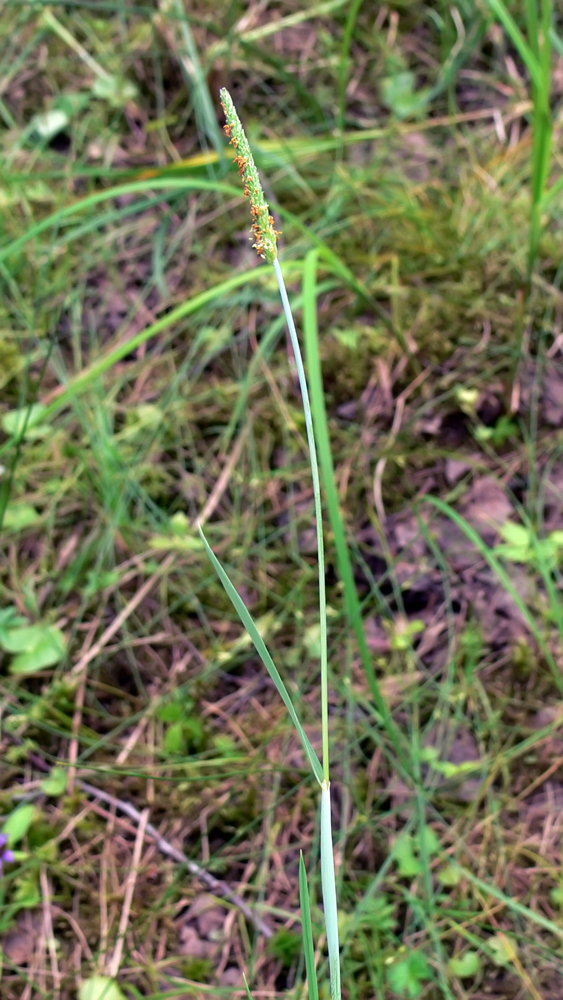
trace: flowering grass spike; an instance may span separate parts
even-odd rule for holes
[[[244,194],[250,199],[253,222],[252,229],[255,239],[254,247],[260,257],[273,264],[277,257],[277,237],[282,234],[277,231],[263,192],[257,169],[243,128],[229,92],[223,88],[220,92],[221,103],[226,117],[225,131],[237,154],[235,160],[244,184]]]

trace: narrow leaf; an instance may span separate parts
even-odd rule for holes
[[[323,777],[323,770],[318,757],[310,741],[305,732],[294,707],[288,691],[276,667],[261,635],[251,615],[223,567],[211,548],[200,526],[199,531],[208,555],[219,578],[238,615],[251,638],[257,652],[269,673],[286,707],[299,735],[317,781],[322,785]]]
[[[302,852],[300,856],[299,878],[300,900],[302,918],[303,938],[303,944],[310,1000],[318,1000],[318,987],[315,964],[315,953],[313,936],[309,893],[306,870]]]
[[[317,282],[318,250],[308,252],[304,262],[303,285],[303,323],[306,352],[307,374],[310,388],[313,425],[319,453],[320,466],[329,517],[334,537],[339,573],[343,583],[346,612],[355,633],[361,658],[375,706],[403,764],[408,764],[399,732],[392,719],[375,674],[371,654],[368,647],[360,602],[354,577],[354,571],[346,537],[346,531],[336,484],[329,429],[325,403],[319,347],[317,315],[317,298],[319,289]]]
[[[541,71],[539,63],[530,46],[526,41],[512,16],[502,0],[486,0],[487,4],[495,16],[500,22],[516,48],[524,62],[530,74],[534,85],[541,88]]]

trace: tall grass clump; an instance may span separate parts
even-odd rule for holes
[[[486,0],[488,7],[502,26],[524,62],[531,81],[533,139],[532,143],[530,224],[527,283],[528,290],[537,260],[542,227],[542,218],[555,192],[547,190],[552,154],[553,118],[551,107],[553,17],[552,0],[524,0],[526,31],[524,36],[503,0]]]
[[[225,130],[236,152],[235,160],[244,186],[244,192],[250,201],[254,246],[259,256],[274,267],[295,358],[304,410],[313,486],[317,545],[320,635],[320,689],[322,744],[322,763],[307,736],[290,695],[251,615],[223,567],[199,529],[209,557],[231,601],[285,704],[301,740],[312,771],[321,789],[321,879],[330,973],[331,1000],[340,1000],[341,990],[338,921],[331,811],[328,691],[327,616],[321,494],[319,469],[309,394],[299,341],[278,255],[278,233],[266,201],[250,147],[230,94],[223,88],[221,99],[226,118]],[[308,888],[304,860],[300,858],[299,882],[302,914],[304,950],[310,996],[315,1000],[318,994]]]

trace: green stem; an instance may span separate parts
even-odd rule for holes
[[[324,551],[321,495],[319,469],[308,388],[298,337],[279,259],[277,256],[273,263],[278,282],[282,303],[287,322],[295,359],[303,402],[313,484],[318,556],[321,675],[322,756],[324,778],[328,785],[330,778],[329,749],[328,698],[328,666],[326,598]]]

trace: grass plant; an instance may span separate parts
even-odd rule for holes
[[[341,1000],[340,959],[330,785],[330,747],[328,693],[328,652],[323,520],[319,469],[308,386],[295,324],[278,255],[277,241],[279,236],[265,198],[258,173],[250,147],[230,94],[223,88],[221,99],[226,118],[225,130],[237,153],[235,160],[243,182],[245,195],[249,198],[253,225],[254,247],[259,255],[274,267],[296,364],[303,404],[313,485],[317,548],[319,604],[320,648],[320,685],[322,748],[322,765],[319,760],[300,721],[290,695],[251,616],[220,563],[213,554],[200,528],[202,538],[215,569],[284,702],[300,737],[315,777],[321,788],[321,812],[320,821],[321,879],[330,972],[331,1000]],[[309,981],[316,975],[311,957],[313,952],[310,914],[303,916],[305,951]],[[300,869],[300,890],[302,906],[308,904],[303,858],[301,854]],[[316,983],[310,987],[310,995],[315,997]]]
[[[336,864],[342,993],[348,1000],[563,996],[560,836],[561,758],[561,308],[561,13],[553,2],[502,2],[381,6],[339,0],[302,6],[281,0],[272,19],[262,4],[87,2],[54,7],[7,1],[0,22],[0,444],[2,528],[0,538],[0,838],[0,995],[7,1000],[133,998],[245,995],[244,972],[255,995],[283,996],[330,995],[320,877],[333,913],[332,859]],[[311,413],[304,415],[275,265],[251,266],[243,191],[227,177],[234,151],[223,139],[216,90],[224,79],[244,110],[248,139],[284,239],[282,267],[297,328],[302,332]],[[312,423],[326,514],[321,582],[311,513],[314,503],[307,443]],[[525,349],[518,414],[508,412],[517,329]],[[325,684],[319,709],[320,624],[317,591],[326,583]]]
[[[522,59],[531,79],[533,110],[532,117],[533,127],[530,194],[531,199],[527,281],[529,287],[538,258],[543,216],[549,197],[547,186],[551,171],[553,125],[551,105],[553,12],[551,0],[525,0],[524,7],[527,34],[524,36],[503,0],[486,0],[487,4],[504,29]]]

